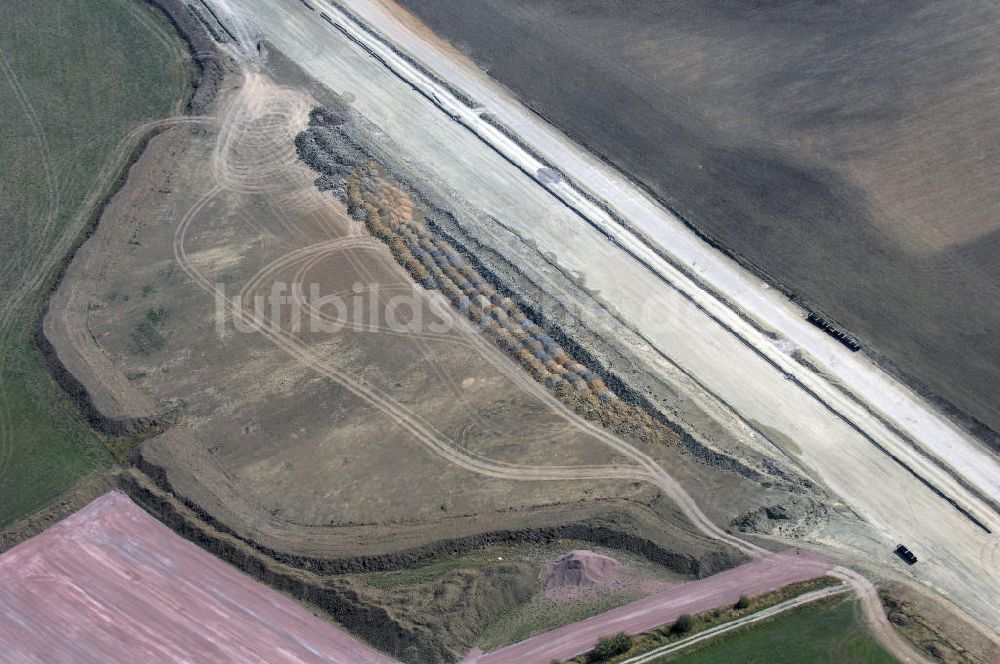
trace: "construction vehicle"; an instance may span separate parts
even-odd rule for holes
[[[811,323],[836,339],[841,343],[847,347],[853,352],[857,352],[861,349],[861,345],[852,337],[832,324],[823,317],[811,311],[807,316],[807,320]]]
[[[902,544],[898,544],[894,551],[900,558],[910,565],[914,565],[918,559],[907,547]]]

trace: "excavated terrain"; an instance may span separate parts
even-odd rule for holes
[[[672,387],[685,376],[663,376],[634,360],[627,339],[609,339],[586,327],[517,260],[490,249],[446,191],[421,178],[419,164],[394,158],[392,141],[349,107],[351,100],[313,82],[267,43],[252,45],[260,59],[240,71],[212,46],[243,40],[208,14],[176,6],[173,20],[197,44],[203,77],[188,116],[165,127],[130,170],[127,183],[104,209],[99,226],[68,267],[37,336],[56,374],[81,404],[92,424],[134,446],[118,486],[174,530],[265,582],[297,598],[387,653],[409,661],[451,661],[465,654],[505,614],[528,605],[538,590],[538,569],[518,558],[456,568],[433,579],[386,589],[371,581],[372,573],[402,573],[495,546],[531,548],[567,539],[640,555],[678,579],[702,577],[733,566],[743,557],[699,533],[639,467],[638,454],[649,456],[688,489],[710,518],[735,530],[788,541],[836,531],[857,518],[787,464],[755,451],[735,454],[729,430]]]
[[[99,423],[120,423],[139,440],[119,486],[178,532],[266,582],[313,606],[386,652],[410,661],[447,661],[465,653],[485,627],[534,594],[538,571],[515,563],[459,572],[403,592],[378,591],[351,575],[397,569],[491,545],[516,545],[572,539],[637,553],[683,578],[702,577],[734,565],[742,557],[698,533],[645,478],[628,451],[634,444],[705,487],[733,486],[713,509],[733,519],[747,508],[805,491],[799,484],[759,483],[691,455],[681,430],[618,384],[605,384],[603,368],[479,262],[469,248],[430,222],[448,215],[392,174],[392,164],[371,160],[374,151],[352,139],[341,203],[299,158],[295,142],[317,107],[346,108],[329,93],[267,69],[228,74],[215,81],[215,101],[156,136],[129,172],[128,182],[106,207],[96,231],[71,262],[51,302],[38,339]],[[366,206],[410,229],[407,242],[381,234],[364,213]],[[440,255],[455,261],[434,283]],[[364,134],[363,119],[353,118],[352,135]],[[312,295],[341,297],[343,309]],[[270,68],[288,67],[274,54]]]

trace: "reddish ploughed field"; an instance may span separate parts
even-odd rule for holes
[[[114,491],[92,502],[84,509],[0,557],[0,662],[33,663],[82,662],[327,662],[359,664],[392,662],[299,606],[180,537],[140,509],[123,494]]]

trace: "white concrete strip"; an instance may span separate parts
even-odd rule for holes
[[[861,520],[835,517],[811,538],[852,558],[903,574],[941,594],[989,624],[1000,624],[1000,547],[997,536],[985,533],[870,442],[878,434],[885,448],[907,448],[880,430],[876,419],[859,412],[863,433],[841,411],[858,405],[850,400],[836,413],[809,392],[805,381],[774,364],[774,346],[795,346],[789,342],[748,342],[719,321],[741,318],[696,285],[691,295],[681,291],[694,281],[676,262],[661,258],[655,270],[572,211],[550,191],[517,167],[465,124],[479,118],[432,78],[424,92],[416,89],[421,72],[384,45],[375,56],[358,43],[373,37],[323,6],[332,24],[294,0],[211,0],[242,42],[251,46],[265,38],[298,64],[305,73],[344,97],[374,128],[371,137],[434,194],[448,199],[458,215],[497,221],[474,229],[531,270],[541,286],[563,293],[565,275],[577,274],[588,290],[587,302],[567,301],[584,323],[609,340],[622,334],[623,326],[639,337],[633,350],[653,367],[666,367],[667,361],[682,372],[674,386],[683,391],[691,389],[692,379],[741,418],[725,425],[725,444],[760,445],[750,426],[800,467],[830,493],[840,497]],[[997,516],[961,487],[942,476],[940,485],[996,529]],[[916,567],[907,567],[891,553],[897,542],[905,542],[921,559]],[[460,82],[445,68],[434,65],[435,78]],[[426,47],[422,39],[411,35],[405,47],[412,52]],[[476,93],[476,101],[488,107],[487,98]],[[485,90],[492,83],[479,72]],[[727,491],[723,482],[710,490]],[[379,30],[397,30],[388,22]],[[540,133],[553,130],[540,122]]]
[[[672,285],[758,352],[778,370],[795,379],[826,404],[949,497],[963,493],[954,478],[837,389],[830,381],[793,359],[788,344],[777,344],[739,315],[748,315],[808,352],[820,366],[908,434],[939,461],[954,470],[985,495],[1000,503],[1000,465],[989,453],[940,415],[927,403],[859,355],[855,355],[805,321],[804,312],[789,301],[764,288],[750,274],[696,237],[680,220],[646,196],[643,191],[602,164],[585,162],[564,136],[538,130],[538,117],[523,112],[493,94],[483,98],[490,91],[469,76],[459,82],[477,103],[472,109],[451,91],[332,4],[322,0],[318,3],[332,24],[447,113],[665,281]],[[484,111],[494,116],[530,145],[530,150],[482,118]],[[344,4],[370,19],[377,6],[365,0],[347,0]],[[451,75],[456,69],[451,60],[434,59],[433,65],[439,75]],[[552,165],[571,180],[539,178],[538,171]],[[621,223],[590,198],[602,200],[632,227]],[[705,284],[741,309],[739,314],[701,285]],[[379,29],[392,23],[383,12]],[[972,505],[959,503],[961,509],[972,510]],[[700,284],[687,276],[697,273]],[[662,254],[669,255],[675,263],[663,259]],[[531,153],[544,155],[544,162]],[[686,274],[674,265],[685,266]],[[632,232],[635,227],[645,238]]]
[[[377,27],[380,33],[477,102],[476,112],[460,111],[461,121],[518,166],[534,175],[541,164],[479,117],[484,112],[494,116],[539,155],[594,198],[606,204],[627,225],[623,227],[564,182],[542,184],[632,251],[636,243],[653,246],[655,253],[664,254],[767,329],[776,331],[810,356],[818,366],[850,389],[864,402],[878,411],[940,462],[956,471],[991,499],[1000,503],[1000,464],[981,445],[940,414],[934,407],[863,357],[852,353],[806,321],[804,311],[779,293],[765,286],[752,274],[704,242],[679,219],[624,176],[579,148],[562,133],[545,123],[477,69],[462,66],[454,57],[407,29],[379,0],[341,0],[356,16]],[[439,96],[436,101],[450,114],[464,105],[431,81],[425,80],[398,56],[394,65],[373,38],[360,40],[387,59],[387,65],[414,84]],[[932,472],[909,447],[893,451],[926,474]],[[774,349],[773,341],[756,338],[753,343]],[[678,282],[688,292],[691,282]],[[784,344],[782,354],[792,350]]]

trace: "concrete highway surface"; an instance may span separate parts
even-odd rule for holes
[[[0,662],[23,664],[134,662],[180,662],[390,664],[393,660],[376,652],[284,596],[268,588],[171,531],[119,492],[110,492],[48,530],[0,556]]]
[[[851,389],[859,399],[880,412],[944,464],[961,475],[996,504],[1000,504],[1000,464],[984,448],[905,387],[859,355],[855,355],[807,322],[801,309],[775,291],[762,285],[753,275],[708,245],[671,213],[649,197],[642,189],[582,149],[557,130],[541,120],[475,67],[420,26],[391,2],[384,0],[339,0],[338,6],[345,7],[431,71],[473,99],[476,107],[471,110],[447,92],[434,87],[435,101],[531,174],[549,163],[570,180],[544,182],[546,188],[628,248],[629,252],[654,266],[659,255],[696,278],[683,285],[692,294],[703,284],[769,329],[777,331],[796,348],[806,352],[815,363]],[[500,121],[546,163],[514,145],[481,117],[487,113]],[[927,473],[935,472],[921,464],[918,457],[907,454],[906,458]],[[579,188],[606,205],[600,207],[581,195]],[[664,266],[656,266],[673,280],[684,281]],[[788,355],[790,346],[783,344],[780,353]],[[608,214],[603,207],[613,209],[617,218]],[[365,42],[376,51],[374,42]]]
[[[757,595],[773,591],[789,584],[821,576],[833,567],[830,561],[804,551],[798,555],[794,549],[767,556],[700,580],[685,583],[582,621],[547,632],[484,655],[474,656],[466,660],[464,664],[499,664],[513,662],[524,664],[547,664],[554,659],[566,659],[591,650],[600,637],[623,631],[634,634],[673,622],[682,614],[694,614],[735,603],[741,595]]]
[[[383,3],[372,0],[343,0],[341,4],[377,28],[384,36],[476,101],[473,109],[447,87],[415,68],[385,43],[366,34],[330,3],[320,2],[335,17],[334,22],[389,69],[428,96],[444,112],[462,124],[606,236],[644,268],[704,310],[712,320],[752,348],[764,362],[846,422],[872,444],[880,446],[979,523],[995,515],[1000,500],[1000,467],[995,458],[921,399],[860,356],[850,352],[806,321],[802,310],[699,239],[672,214],[648,198],[639,188],[598,162],[504,94],[478,70],[469,70],[460,60],[432,47],[425,33],[410,32]],[[833,381],[801,365],[791,355],[793,351],[805,352]],[[743,319],[746,315],[782,336],[778,344]],[[551,164],[567,178],[541,178],[536,175]],[[500,131],[482,116],[487,113],[506,125],[508,132]],[[851,388],[855,398],[846,397],[834,383]],[[647,326],[658,317],[646,310]],[[911,439],[932,457],[920,453],[912,446]],[[737,311],[723,301],[737,304]],[[960,475],[966,486],[955,480]]]

